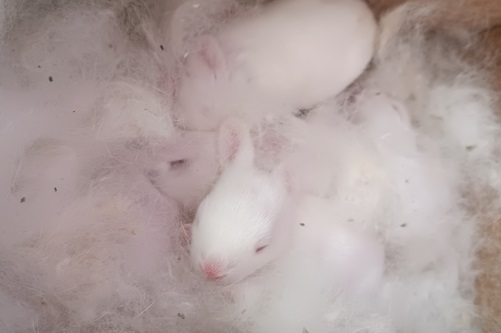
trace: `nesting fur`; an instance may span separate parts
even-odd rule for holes
[[[468,33],[428,32],[419,24],[428,11],[420,7],[403,7],[383,18],[374,58],[364,74],[338,95],[303,114],[282,114],[275,119],[250,117],[246,124],[255,150],[255,168],[271,173],[278,164],[286,165],[300,191],[315,199],[302,201],[290,241],[283,254],[250,278],[226,287],[207,281],[193,270],[184,224],[192,222],[199,204],[223,174],[216,131],[184,131],[179,128],[174,101],[186,48],[203,34],[220,30],[229,19],[254,13],[259,3],[227,0],[213,1],[160,1],[27,1],[4,0],[0,6],[0,219],[0,332],[303,332],[478,332],[474,284],[474,265],[479,217],[472,202],[491,196],[491,208],[483,215],[497,216],[501,186],[499,171],[499,125],[493,114],[492,94],[485,83],[485,73],[466,65],[461,57],[475,41]],[[376,241],[384,250],[384,267],[379,279],[366,284],[362,277],[378,275],[377,258],[364,255]],[[369,234],[370,242],[358,237],[358,231]],[[342,251],[354,256],[343,262]],[[348,251],[355,244],[361,252]]]

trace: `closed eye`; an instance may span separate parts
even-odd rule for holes
[[[184,159],[180,159],[180,160],[171,161],[170,164],[170,168],[173,169],[180,169],[184,167],[188,164],[188,160]]]
[[[262,252],[267,246],[268,245],[263,245],[265,246],[261,246],[257,248],[256,248],[255,252],[258,253]]]

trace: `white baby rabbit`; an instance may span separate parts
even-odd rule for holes
[[[207,278],[224,282],[234,282],[246,277],[276,258],[279,252],[283,250],[282,242],[289,238],[286,234],[287,229],[283,227],[284,220],[279,217],[287,202],[289,191],[285,172],[280,168],[271,173],[259,170],[254,165],[254,147],[248,130],[243,124],[231,119],[224,121],[220,128],[218,140],[219,155],[225,165],[220,177],[209,194],[199,206],[192,228],[191,256],[195,270],[203,272]]]
[[[359,275],[359,261],[372,270],[370,274],[362,272],[363,277],[370,275],[369,280],[374,281],[372,266],[368,267],[366,261],[375,262],[374,267],[378,268],[383,257],[377,243],[346,228],[336,227],[337,206],[329,200],[299,195],[288,170],[283,166],[278,167],[271,173],[259,170],[254,164],[254,149],[248,129],[234,120],[227,120],[221,125],[218,141],[219,153],[226,165],[219,179],[211,192],[200,205],[192,229],[191,257],[194,269],[210,280],[217,280],[226,284],[237,282],[248,277],[288,253],[294,248],[296,243],[316,258],[323,256],[331,270],[347,276]],[[302,229],[306,220],[313,222],[307,231]],[[342,273],[345,264],[347,273]],[[375,269],[377,275],[382,271]],[[366,283],[360,281],[360,286]]]
[[[310,108],[341,92],[363,72],[372,57],[377,27],[373,14],[362,0],[333,0],[329,1],[315,0],[279,0],[264,6],[261,12],[236,20],[221,28],[217,35],[200,37],[195,51],[187,53],[176,95],[176,111],[180,126],[193,129],[214,129],[222,118],[231,114],[238,114],[258,118],[267,113],[293,113],[301,109]]]
[[[154,156],[153,167],[147,171],[147,176],[151,182],[163,195],[175,200],[183,206],[187,211],[195,210],[209,191],[210,187],[217,178],[218,166],[215,148],[215,135],[211,132],[181,131],[167,140],[161,141],[152,150],[150,155]]]

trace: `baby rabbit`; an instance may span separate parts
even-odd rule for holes
[[[199,206],[192,228],[191,257],[195,270],[203,273],[208,279],[231,283],[243,279],[276,258],[283,249],[283,243],[288,238],[284,220],[280,216],[288,200],[289,191],[286,173],[281,167],[270,173],[257,169],[254,163],[254,149],[250,134],[243,124],[231,119],[221,125],[218,135],[219,155],[225,165],[221,175],[212,190]]]
[[[232,22],[223,28],[214,36],[204,36],[199,39],[195,51],[188,54],[181,69],[180,80],[175,99],[178,122],[181,127],[203,130],[215,129],[223,117],[238,114],[245,117],[258,119],[267,114],[292,114],[301,109],[308,109],[341,92],[363,72],[373,55],[377,26],[371,11],[362,0],[279,0],[264,6],[259,13]]]
[[[382,274],[383,250],[377,242],[360,234],[348,227],[343,227],[336,219],[336,205],[330,200],[303,195],[294,187],[292,178],[285,166],[281,166],[270,172],[261,171],[255,166],[253,145],[248,129],[242,124],[230,118],[221,125],[218,136],[219,153],[225,166],[219,179],[212,190],[199,207],[192,229],[191,257],[194,269],[210,280],[216,280],[226,284],[235,283],[246,278],[295,249],[303,248],[317,258],[321,255],[336,274],[360,275],[372,281],[378,280],[372,276]],[[360,261],[370,261],[371,265],[365,264],[359,267]],[[306,230],[302,229],[305,223],[313,224]],[[364,269],[358,269],[363,266],[371,271],[365,275]],[[347,266],[345,274],[342,266]],[[361,280],[360,285],[367,284]]]

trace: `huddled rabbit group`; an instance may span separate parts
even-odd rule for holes
[[[479,218],[471,203],[490,195],[495,216],[500,188],[498,144],[501,130],[493,111],[493,95],[481,71],[464,60],[474,39],[466,32],[448,30],[430,31],[419,22],[435,8],[406,3],[378,18],[364,0],[182,1],[60,1],[36,0],[31,3],[2,0],[0,17],[0,249],[0,332],[79,332],[274,333],[413,332],[434,333],[479,331],[475,303],[476,254]]]

